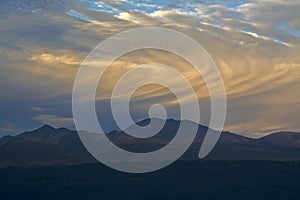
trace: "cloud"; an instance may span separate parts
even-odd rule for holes
[[[86,16],[84,16],[84,15],[73,10],[72,10],[65,12],[69,15],[81,20],[88,22],[93,22],[93,20]]]
[[[6,121],[2,121],[0,124],[0,137],[7,135],[14,135],[20,133],[21,129],[19,128],[13,123]]]
[[[140,22],[135,19],[130,13],[126,12],[122,12],[117,15],[115,16],[118,18],[122,20],[124,20],[139,24]]]
[[[300,8],[300,2],[292,0],[290,1],[284,1],[278,0],[280,1],[256,1],[252,3],[243,4],[238,7],[238,11],[244,14],[246,19],[256,23],[260,24],[258,31],[262,34],[286,42],[291,43],[295,42],[299,39],[299,35],[296,34],[299,32],[300,26],[300,13],[298,12]]]
[[[156,26],[170,28],[177,30],[190,36],[201,44],[207,50],[218,66],[223,77],[229,100],[228,118],[225,129],[254,135],[265,134],[276,129],[285,130],[300,130],[297,120],[299,111],[299,81],[300,71],[299,0],[286,2],[280,1],[223,2],[215,4],[210,1],[199,3],[193,3],[168,1],[142,2],[136,5],[131,1],[111,1],[74,3],[57,7],[53,5],[52,9],[43,9],[39,12],[31,12],[31,8],[23,12],[8,11],[0,10],[6,13],[1,19],[0,46],[1,69],[0,78],[1,102],[9,104],[9,108],[17,107],[20,101],[30,114],[21,119],[17,115],[17,109],[9,119],[17,119],[32,124],[32,120],[44,123],[51,123],[57,126],[70,125],[73,119],[64,116],[70,116],[71,110],[71,97],[74,80],[81,62],[95,46],[108,37],[116,33],[133,28],[148,26]],[[157,51],[141,51],[125,55],[110,66],[98,87],[97,100],[107,100],[116,81],[127,71],[141,64],[155,62],[172,66],[186,77],[198,93],[198,99],[203,102],[204,107],[209,104],[209,96],[203,79],[183,60],[173,55]],[[168,90],[153,86],[140,88],[135,95],[139,108],[145,107],[156,100],[170,107],[174,107],[178,104]],[[159,77],[176,83],[176,77],[169,77],[165,71],[158,71]],[[44,113],[50,103],[52,114],[37,115],[33,119],[31,115]],[[130,84],[140,77],[136,76],[129,80],[126,84]],[[178,92],[185,92],[185,87],[178,87]],[[202,116],[209,116],[209,112],[205,112]],[[30,107],[33,105],[41,105],[41,107]],[[3,114],[0,120],[6,119]],[[86,77],[87,82],[91,77]]]
[[[49,53],[41,53],[43,54],[36,55],[31,57],[30,60],[44,63],[49,64],[58,64],[75,65],[79,65],[81,64],[80,59],[78,62],[78,57],[73,57],[65,55],[56,55]]]
[[[31,106],[31,108],[33,111],[40,112],[44,112],[49,110],[49,109],[41,107],[35,106]]]
[[[54,115],[42,114],[43,115],[38,115],[34,117],[32,117],[32,119],[40,122],[44,124],[47,124],[56,128],[65,127],[69,127],[74,125],[74,121],[73,118],[67,117],[62,117]]]
[[[241,32],[254,37],[260,39],[266,40],[269,41],[273,41],[273,42],[281,44],[286,46],[293,47],[293,45],[289,43],[281,41],[280,40],[268,37],[267,36],[259,35],[256,33],[248,31],[244,31],[242,30],[239,32]]]

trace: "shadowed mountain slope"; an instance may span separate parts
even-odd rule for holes
[[[63,128],[56,129],[47,125],[45,125],[40,128],[31,132],[26,132],[16,136],[6,136],[0,139],[0,166],[14,165],[18,166],[27,165],[39,165],[62,164],[70,165],[84,163],[92,163],[97,162],[89,153],[85,148],[81,142],[77,132]],[[208,156],[203,160],[300,160],[300,133],[284,132],[276,133],[257,139],[252,139],[228,132],[222,132],[221,136],[216,146]],[[154,136],[149,138],[136,138],[128,135],[122,131],[114,131],[106,135],[110,140],[121,148],[134,152],[147,152],[156,150],[161,148],[170,142],[175,135],[181,122],[170,119],[166,121],[162,130]],[[198,153],[204,137],[208,128],[198,124],[198,129],[197,136],[187,152],[181,158],[181,160],[198,160]],[[149,125],[150,120],[145,120],[137,124],[143,126]]]

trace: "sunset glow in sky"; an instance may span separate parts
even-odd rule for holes
[[[73,127],[71,98],[74,79],[82,61],[97,44],[114,34],[133,28],[153,26],[173,29],[186,34],[201,44],[209,53],[217,65],[222,75],[228,99],[227,116],[224,129],[252,137],[257,137],[281,130],[300,131],[299,117],[300,107],[300,0],[238,0],[233,1],[207,0],[106,0],[102,1],[54,0],[37,1],[33,0],[11,0],[0,3],[0,71],[0,136],[9,134],[13,135],[36,128],[45,123],[57,127]],[[111,69],[99,84],[99,92],[96,97],[99,104],[98,108],[105,113],[105,108],[100,106],[101,102],[109,100],[109,91],[120,76],[129,69],[141,64],[154,61],[174,67],[190,81],[197,93],[202,113],[200,123],[206,125],[209,117],[209,95],[204,82],[185,60],[169,53],[156,50],[143,50],[125,55],[112,64]],[[145,108],[157,101],[169,107],[171,115],[178,103],[167,89],[150,86],[140,89],[135,95],[136,103],[131,110],[137,121],[145,117]],[[170,81],[177,82],[163,72],[159,71],[161,78],[170,78]],[[116,128],[112,125],[107,126],[107,131]],[[101,118],[109,124],[109,119]]]

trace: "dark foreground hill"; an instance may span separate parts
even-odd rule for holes
[[[63,128],[57,129],[46,125],[31,132],[26,132],[14,137],[10,136],[6,136],[0,139],[0,166],[17,166],[62,164],[67,165],[90,163],[95,163],[97,162],[88,152],[82,144],[76,132]],[[257,139],[252,139],[228,132],[223,132],[216,146],[213,150],[204,160],[266,160],[283,161],[300,160],[300,133],[287,132],[275,133],[265,137]],[[137,139],[125,134],[121,131],[117,131],[107,134],[112,141],[119,146],[127,150],[135,152],[146,152],[155,150],[160,148],[167,144],[173,137],[176,132],[180,122],[173,120],[167,120],[163,129],[154,137],[147,139]],[[207,127],[199,125],[197,135],[194,142],[186,153],[181,158],[181,160],[198,160],[197,156],[203,139],[206,133]],[[150,120],[146,120],[139,123],[142,126],[147,124]]]
[[[300,162],[246,161],[178,161],[173,164],[161,170],[155,172],[143,174],[129,174],[116,171],[104,166],[100,164],[87,164],[71,166],[22,167],[20,168],[12,167],[0,169],[0,199],[32,199],[36,200],[43,199],[110,199],[151,200],[155,199],[168,200],[197,200],[201,199],[208,200],[276,200],[299,199],[300,193],[299,187],[300,183]]]

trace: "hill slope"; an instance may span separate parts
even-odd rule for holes
[[[12,166],[64,164],[68,165],[84,163],[93,163],[97,162],[89,153],[82,144],[76,131],[74,131],[63,128],[56,129],[45,124],[44,126],[31,132],[26,132],[16,136],[6,136],[0,139],[0,166],[14,165]],[[216,146],[213,150],[204,160],[300,160],[300,133],[285,132],[275,133],[268,136],[257,139],[252,139],[228,132],[223,132]],[[166,121],[163,129],[156,135],[150,138],[143,139],[131,137],[122,131],[116,131],[106,134],[112,142],[124,149],[135,152],[147,152],[159,149],[172,140],[179,126],[180,122],[172,119]],[[197,156],[203,139],[208,128],[198,124],[198,129],[197,136],[187,152],[181,158],[181,160],[198,160]],[[144,126],[148,124],[150,120],[145,120],[137,124]]]

